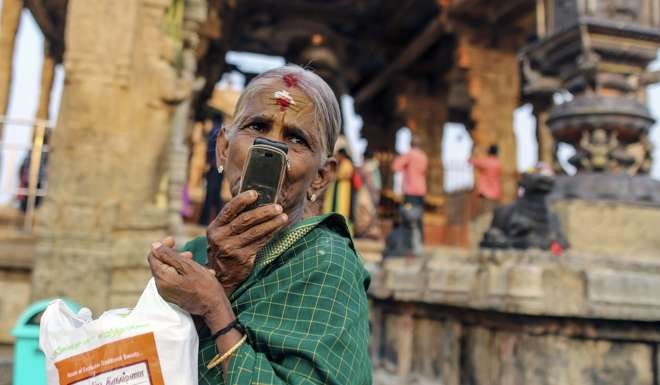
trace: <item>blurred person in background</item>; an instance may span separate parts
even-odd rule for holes
[[[381,231],[378,210],[378,204],[380,196],[381,184],[379,165],[379,161],[376,159],[371,151],[366,151],[363,165],[359,169],[360,181],[356,184],[356,178],[354,178],[354,188],[358,188],[355,194],[354,216],[355,220],[355,236],[359,238],[381,239]]]
[[[368,352],[369,335],[367,291],[369,276],[356,252],[344,218],[336,214],[309,217],[308,205],[313,204],[333,180],[338,164],[332,154],[341,125],[340,107],[332,90],[318,75],[297,66],[288,65],[265,72],[251,81],[238,101],[234,120],[219,132],[216,147],[216,166],[230,185],[231,198],[207,229],[207,235],[187,243],[181,252],[174,250],[174,241],[170,238],[153,244],[148,259],[159,292],[164,299],[181,307],[195,317],[199,338],[199,385],[284,384],[326,384],[371,385],[371,365]],[[240,182],[251,145],[258,136],[288,145],[288,167],[278,203],[245,210],[259,197],[255,191],[240,192]]]
[[[427,192],[426,176],[428,167],[428,157],[420,147],[420,138],[414,135],[411,139],[411,147],[408,152],[395,158],[391,167],[393,172],[402,172],[403,178],[404,210],[406,206],[411,208],[406,216],[407,220],[413,220],[420,238],[423,243],[423,212],[424,198]],[[413,245],[413,249],[418,249],[420,245]]]
[[[202,225],[208,225],[217,215],[221,210],[223,206],[223,201],[221,198],[221,189],[223,182],[223,178],[222,174],[218,172],[217,168],[212,166],[216,164],[215,146],[216,144],[216,139],[222,124],[221,118],[217,118],[212,121],[213,126],[208,139],[207,162],[208,167],[206,171],[206,192],[199,222]]]
[[[353,222],[354,181],[354,166],[351,158],[345,148],[341,148],[336,151],[335,157],[337,161],[337,168],[335,182],[331,183],[325,195],[324,206],[323,212],[327,213],[337,213],[344,216],[349,223]]]
[[[46,130],[43,140],[44,147],[40,155],[39,169],[37,173],[37,183],[36,188],[37,190],[45,188],[47,184],[48,154],[47,148],[50,134],[48,130]],[[19,187],[25,191],[29,190],[30,174],[32,152],[27,152],[18,172],[19,180]],[[28,208],[28,193],[19,193],[16,198],[19,204],[20,210],[25,213]],[[38,194],[35,198],[35,208],[39,206],[41,201],[41,196]]]
[[[368,149],[364,155],[364,163],[362,167],[362,171],[363,179],[371,197],[372,201],[375,206],[379,205],[382,186],[382,180],[380,170],[380,163],[372,151]]]
[[[498,158],[498,149],[497,145],[491,145],[488,150],[487,155],[477,155],[470,158],[469,162],[474,167],[476,175],[476,182],[475,189],[479,197],[479,208],[478,213],[479,215],[493,211],[499,204],[502,196],[501,187],[501,178],[502,168],[500,160]]]

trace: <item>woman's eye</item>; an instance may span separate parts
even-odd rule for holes
[[[265,125],[261,123],[250,123],[246,125],[245,128],[248,129],[261,132],[265,130]]]
[[[292,135],[289,139],[292,143],[302,145],[307,145],[307,143],[305,139],[301,137],[296,135]]]

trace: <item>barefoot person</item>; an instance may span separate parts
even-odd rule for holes
[[[371,384],[371,366],[368,356],[368,322],[366,289],[370,280],[355,251],[343,217],[334,214],[310,217],[304,215],[307,206],[318,199],[334,176],[336,165],[332,152],[340,127],[340,110],[336,99],[328,85],[316,74],[295,66],[286,66],[261,74],[249,84],[238,102],[234,121],[219,134],[216,150],[218,166],[230,184],[233,197],[209,226],[206,237],[194,240],[186,245],[183,253],[175,252],[171,240],[154,244],[148,259],[159,290],[165,299],[182,307],[199,319],[199,384]],[[250,145],[258,136],[288,144],[288,167],[279,203],[244,211],[258,197],[254,191],[239,193],[241,175]]]

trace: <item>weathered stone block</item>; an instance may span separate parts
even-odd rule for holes
[[[412,371],[426,378],[439,380],[446,385],[458,385],[460,378],[460,345],[462,328],[459,323],[449,320],[443,321],[423,318],[415,320],[413,360]]]
[[[12,343],[14,339],[10,334],[11,329],[13,329],[18,318],[30,303],[31,293],[31,278],[29,272],[23,271],[6,271],[0,270],[0,293],[4,294],[0,297],[0,343]]]
[[[12,385],[13,369],[13,359],[6,357],[0,357],[0,385]]]
[[[398,258],[390,258],[385,260],[384,267],[387,273],[386,282],[386,287],[393,292],[395,297],[402,300],[415,300],[421,298],[426,284],[423,271],[425,263],[425,259],[421,258],[408,259]]]
[[[507,278],[507,295],[514,297],[533,298],[539,298],[544,295],[543,284],[543,268],[538,266],[528,265],[523,265],[521,266],[514,266],[508,271]]]
[[[573,250],[590,253],[615,256],[619,258],[645,257],[657,257],[660,253],[660,238],[657,233],[660,226],[660,207],[620,203],[598,202],[572,200],[570,201],[560,201],[553,204],[553,208],[559,216],[565,233]]]
[[[653,385],[653,357],[651,345],[636,343],[626,343],[597,340],[572,339],[561,336],[532,336],[523,334],[498,331],[477,327],[467,331],[466,349],[463,353],[467,359],[462,372],[461,383],[468,384],[508,385],[512,384],[541,385],[563,385],[567,384],[598,385],[630,384]]]
[[[112,270],[111,277],[111,291],[113,295],[118,294],[139,294],[143,291],[151,277],[151,272],[147,266],[143,268],[116,268]]]
[[[476,284],[478,268],[476,265],[441,265],[429,263],[427,267],[427,290],[426,297],[429,299],[437,299],[458,300],[467,301]]]
[[[590,271],[586,273],[588,285],[588,297],[590,301],[616,305],[651,306],[660,307],[660,297],[656,294],[660,292],[660,275],[637,272],[601,271]]]

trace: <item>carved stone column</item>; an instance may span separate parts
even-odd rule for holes
[[[552,104],[551,101],[545,100],[537,100],[533,102],[533,113],[536,119],[536,135],[538,143],[538,160],[547,164],[554,169],[555,167],[555,141],[547,124],[547,120],[549,115]]]
[[[23,0],[3,0],[0,12],[0,115],[5,115],[8,105],[9,95],[11,87],[12,66],[16,35],[20,22],[20,18],[23,7]],[[0,124],[0,140],[2,137],[2,127]]]
[[[44,59],[42,66],[41,82],[39,96],[39,102],[36,114],[36,119],[49,120],[49,110],[55,70],[56,61],[46,41],[45,40]]]
[[[475,145],[485,152],[490,145],[496,144],[499,148],[499,158],[502,164],[502,186],[503,202],[509,202],[515,198],[517,189],[516,144],[513,126],[513,114],[519,104],[519,96],[520,84],[517,54],[515,50],[488,46],[478,40],[473,40],[469,33],[465,33],[459,37],[458,54],[458,66],[468,71],[468,85],[469,93],[473,101],[471,116],[475,124],[472,134]]]
[[[183,223],[181,215],[181,202],[183,189],[186,183],[189,154],[189,148],[186,142],[186,134],[192,122],[192,98],[188,97],[176,106],[172,119],[170,147],[168,157],[169,162],[168,173],[168,199],[170,231],[177,239],[181,237]],[[182,30],[182,50],[181,79],[192,86],[196,82],[194,91],[198,91],[204,85],[203,81],[196,81],[195,76],[197,69],[197,63],[195,52],[200,40],[198,32],[208,13],[206,0],[188,0],[185,6]]]
[[[38,243],[33,281],[34,297],[62,296],[69,297],[97,311],[111,307],[133,305],[137,295],[144,287],[149,276],[145,258],[150,244],[166,235],[169,227],[167,200],[162,198],[167,192],[167,163],[170,140],[172,106],[190,95],[190,79],[181,78],[174,67],[178,45],[164,31],[165,15],[171,0],[143,0],[130,2],[70,0],[68,4],[64,62],[67,78],[64,88],[57,127],[53,133],[49,163],[49,194],[45,200],[37,229]]]
[[[366,103],[361,105],[356,105],[356,111],[361,117],[363,121],[363,125],[361,131],[361,135],[368,139],[368,146],[371,151],[394,151],[396,139],[396,131],[405,124],[397,117],[395,113],[394,101],[392,101],[389,94],[385,94],[373,99]]]
[[[648,72],[647,65],[656,58],[660,45],[660,20],[657,16],[660,11],[660,3],[652,0],[594,0],[587,2],[572,0],[545,3],[545,19],[541,20],[550,32],[543,39],[525,48],[523,56],[528,83],[534,83],[536,78],[555,79],[558,88],[567,91],[573,98],[552,108],[547,123],[555,140],[573,145],[577,153],[568,161],[579,170],[576,178],[560,178],[556,192],[575,198],[601,198],[628,201],[633,195],[647,201],[660,202],[660,184],[647,178],[651,163],[648,134],[654,120],[643,101],[644,86],[660,79]],[[630,175],[641,178],[625,178]]]
[[[432,89],[426,84],[412,80],[407,80],[398,99],[398,110],[413,134],[420,139],[421,147],[428,157],[429,165],[427,177],[428,193],[435,196],[442,196],[444,192],[443,183],[442,145],[443,129],[448,117],[448,86],[439,86]]]

